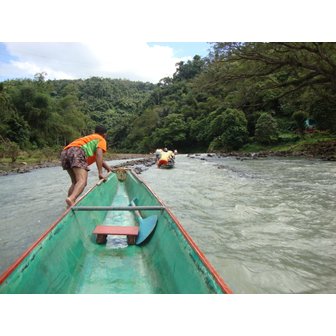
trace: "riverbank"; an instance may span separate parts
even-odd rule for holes
[[[322,141],[298,143],[285,147],[259,148],[253,148],[248,150],[234,151],[229,152],[219,151],[215,154],[220,157],[226,157],[228,156],[240,158],[250,158],[254,159],[268,157],[302,157],[310,159],[318,159],[326,161],[336,161],[336,140]],[[47,159],[40,157],[30,161],[26,160],[24,156],[13,163],[8,159],[0,159],[0,176],[11,174],[20,174],[29,172],[35,169],[59,166],[60,163],[58,158]],[[148,167],[155,164],[155,160],[153,154],[119,153],[107,153],[104,157],[105,161],[122,160],[126,160],[124,163],[111,166],[118,167],[133,167],[137,173],[139,173]]]
[[[318,159],[326,161],[336,161],[336,140],[331,141],[322,141],[310,144],[308,143],[298,146],[293,145],[293,146],[286,149],[273,149],[257,151],[256,152],[250,151],[220,152],[215,154],[221,157],[230,156],[241,158],[255,158],[253,159],[268,157],[272,156],[275,157],[302,157],[310,159]]]
[[[28,163],[22,160],[14,163],[3,160],[0,164],[0,176],[12,174],[21,174],[29,172],[35,169],[60,166],[60,161],[55,159],[51,159],[40,162],[32,162]],[[154,156],[149,154],[130,154],[108,153],[105,158],[105,161],[124,160],[128,160],[122,163],[114,165],[113,163],[110,165],[116,168],[121,167],[135,167],[137,172],[141,173],[142,170],[151,165],[155,164]]]

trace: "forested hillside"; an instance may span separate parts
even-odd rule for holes
[[[157,84],[94,77],[86,80],[45,80],[45,73],[37,73],[34,80],[11,80],[0,83],[0,133],[3,152],[11,145],[25,150],[49,147],[60,148],[76,137],[91,132],[95,124],[104,124],[109,129],[108,140],[110,149],[121,152],[148,152],[164,146],[186,151],[238,150],[252,145],[267,146],[288,143],[299,140],[307,129],[307,121],[312,121],[315,131],[333,135],[336,130],[336,43],[295,43],[212,43],[209,55],[205,59],[195,55],[192,61],[178,63],[174,75],[164,78]]]

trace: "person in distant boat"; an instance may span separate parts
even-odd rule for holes
[[[175,153],[173,151],[169,150],[168,152],[169,156],[168,162],[172,164],[174,164],[175,160]]]
[[[155,162],[156,162],[160,159],[162,151],[162,149],[156,149],[155,154]]]
[[[105,153],[107,149],[106,137],[107,131],[104,126],[97,126],[94,133],[75,140],[65,147],[64,148],[61,154],[61,160],[62,168],[68,172],[72,183],[68,191],[68,196],[66,200],[68,207],[72,206],[76,201],[77,197],[82,193],[87,183],[89,167],[88,166],[95,162],[97,166],[99,179],[107,179],[103,174],[103,167],[109,172],[113,170],[103,159],[103,153]]]
[[[169,150],[165,151],[166,150],[162,151],[160,157],[157,161],[158,168],[159,168],[163,165],[174,165],[175,161],[175,156],[173,152],[174,151]]]

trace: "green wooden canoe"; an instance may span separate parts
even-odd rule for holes
[[[0,276],[0,293],[127,293],[231,293],[230,289],[225,283],[187,233],[174,215],[138,176],[130,170],[119,170],[109,174],[107,181],[98,183],[82,197],[70,208],[15,262]],[[96,227],[125,231],[128,235],[100,235]],[[107,238],[105,243],[97,238]],[[143,241],[136,243],[141,235]],[[141,227],[149,222],[149,227]],[[140,230],[137,235],[133,233]]]

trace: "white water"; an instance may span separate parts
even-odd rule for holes
[[[155,191],[173,211],[191,236],[230,287],[237,293],[336,293],[336,222],[335,218],[336,186],[335,180],[336,166],[333,162],[312,161],[297,159],[277,159],[239,160],[234,158],[212,159],[203,156],[207,161],[178,156],[175,169],[167,171],[152,168],[141,175]]]
[[[217,159],[204,156],[192,159],[180,154],[176,159],[176,168],[169,170],[157,169],[154,165],[140,175],[178,218],[189,234],[233,291],[237,293],[336,293],[336,222],[335,217],[336,185],[335,180],[336,166],[334,162],[299,159],[275,159],[237,160],[233,158]],[[64,200],[69,182],[67,174],[59,167],[36,170],[26,174],[0,177],[0,273],[4,270],[54,222],[65,209]],[[97,181],[96,172],[93,168],[89,175],[88,189]],[[114,160],[112,164],[120,163]]]

